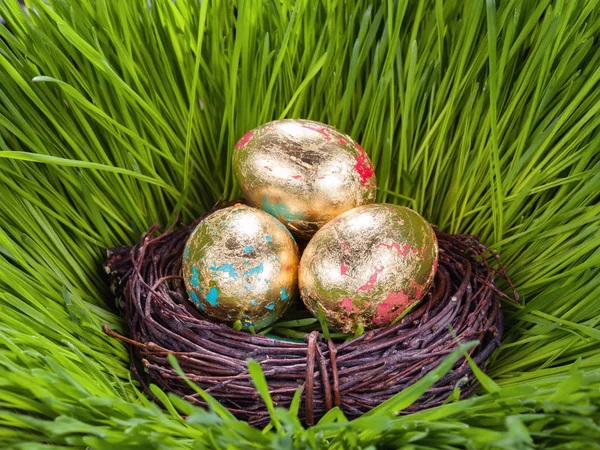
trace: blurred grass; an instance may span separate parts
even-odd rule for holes
[[[28,1],[29,15],[14,1],[0,0],[0,13],[10,28],[0,27],[0,443],[9,448],[393,448],[598,448],[600,437],[600,228],[600,9],[596,1],[441,0],[405,2],[270,0],[248,2],[177,0],[155,0],[149,9],[145,1],[85,0]],[[443,366],[372,414],[350,422],[336,409],[327,414],[315,428],[303,430],[293,412],[274,409],[273,425],[261,432],[234,420],[216,406],[204,411],[154,389],[168,406],[164,411],[145,398],[130,379],[125,349],[100,331],[103,323],[122,331],[122,320],[113,313],[102,276],[103,252],[108,247],[132,242],[155,220],[166,226],[177,213],[189,221],[219,201],[240,195],[231,175],[230,158],[234,143],[246,130],[273,118],[302,117],[326,122],[352,134],[366,149],[376,166],[380,200],[412,206],[446,231],[476,234],[500,254],[524,301],[522,306],[505,305],[507,327],[504,347],[494,354],[480,395],[411,415],[395,415],[428,383],[445,373]],[[251,370],[263,399],[269,393],[257,365]]]

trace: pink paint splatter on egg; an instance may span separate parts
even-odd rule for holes
[[[404,257],[406,257],[410,248],[410,244],[405,244],[404,248],[401,248],[399,244],[393,240],[392,244],[386,244],[382,243],[377,245],[377,247],[383,247],[387,248],[391,250],[396,250],[396,252]]]
[[[375,315],[373,321],[376,325],[382,325],[390,322],[409,305],[408,295],[401,291],[398,292],[393,292],[389,293],[385,301],[384,301],[377,306]]]
[[[253,132],[252,131],[248,131],[248,132],[244,134],[240,140],[236,143],[235,147],[236,149],[240,149],[244,147],[252,137],[253,136]]]
[[[330,133],[331,133],[330,129],[326,127],[314,127],[310,125],[303,125],[303,127],[311,130],[323,135],[326,141],[330,141],[331,139]]]
[[[420,285],[416,285],[415,288],[416,293],[416,297],[417,299],[421,299],[422,293],[422,287]]]
[[[360,154],[356,158],[356,163],[354,168],[358,173],[360,177],[362,185],[367,187],[370,185],[369,180],[374,174],[374,169],[372,164],[365,152],[363,148],[359,144],[355,144]]]
[[[337,139],[339,143],[343,145],[347,145],[347,141],[342,138],[339,138]]]
[[[348,266],[345,265],[343,261],[342,263],[341,261],[340,270],[341,275],[346,275],[348,270]]]
[[[299,175],[295,175],[291,177],[294,179],[299,179],[303,178]]]
[[[347,298],[342,298],[340,301],[340,306],[345,309],[348,315],[352,313],[359,312],[361,311],[358,307],[354,306],[353,300],[351,298],[345,297]]]
[[[409,285],[409,289],[413,289],[414,288],[416,284],[415,275],[412,275],[411,278],[411,284]]]
[[[362,286],[358,288],[357,292],[362,291],[369,291],[373,289],[377,280],[379,272],[380,273],[381,273],[384,267],[382,266],[378,266],[380,267],[374,267],[374,271],[370,276],[368,281]]]
[[[377,245],[376,247],[383,247],[387,248],[391,250],[395,250],[400,254],[402,251],[399,244],[395,241],[391,243],[393,244],[388,244],[382,243]]]
[[[340,244],[341,248],[346,251],[350,252],[351,250],[347,242],[345,241],[341,241]]]

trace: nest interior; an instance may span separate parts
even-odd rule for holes
[[[188,300],[180,276],[183,247],[195,224],[161,232],[156,226],[147,231],[135,247],[121,247],[109,250],[107,265],[111,286],[128,324],[129,336],[125,337],[105,327],[105,332],[125,342],[129,348],[131,370],[149,396],[156,399],[148,387],[152,383],[193,403],[206,406],[204,402],[171,367],[167,357],[170,352],[177,358],[182,369],[192,381],[215,398],[237,417],[257,426],[269,423],[270,416],[248,373],[247,360],[252,358],[261,364],[274,404],[283,407],[289,406],[298,387],[302,385],[299,418],[309,426],[336,405],[350,418],[360,416],[417,381],[434,368],[461,343],[478,339],[479,344],[469,351],[471,359],[482,369],[492,352],[500,345],[502,334],[502,315],[499,297],[504,295],[494,284],[495,275],[507,276],[498,261],[499,270],[492,268],[486,255],[499,258],[471,235],[448,235],[436,229],[439,245],[439,267],[433,285],[421,303],[393,326],[372,330],[354,339],[342,343],[322,338],[317,331],[308,334],[305,342],[290,342],[263,335],[237,331],[227,325],[214,323],[203,317]],[[424,395],[402,413],[408,413],[442,404],[459,385],[461,398],[473,392],[478,383],[465,357],[459,359],[450,372],[429,389]]]

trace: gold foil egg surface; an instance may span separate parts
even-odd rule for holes
[[[405,309],[422,298],[432,283],[437,269],[438,255],[438,242],[432,226],[416,212],[408,208],[389,204],[370,204],[353,209],[332,220],[319,230],[307,246],[302,256],[299,268],[299,287],[302,299],[309,310],[316,316],[320,305],[330,326],[344,332],[354,332],[361,323],[367,329],[387,326]]]
[[[264,210],[275,216],[291,230],[295,236],[308,240],[317,230],[334,217],[357,206],[374,202],[376,194],[376,182],[373,165],[362,147],[347,135],[327,125],[313,121],[297,119],[285,119],[264,124],[246,133],[235,146],[233,157],[233,170],[248,203],[253,206]]]
[[[220,322],[233,322],[240,320],[245,330],[253,326],[256,330],[265,327],[279,319],[293,301],[297,291],[297,268],[299,259],[297,246],[291,234],[277,219],[265,212],[245,205],[238,205],[218,210],[207,217],[197,226],[190,236],[185,247],[182,264],[183,277],[190,298],[195,305],[210,318]]]

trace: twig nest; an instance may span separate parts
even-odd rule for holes
[[[183,226],[159,235],[154,225],[133,248],[122,247],[111,250],[107,266],[116,297],[123,299],[129,332],[127,338],[104,326],[105,332],[129,345],[131,371],[146,393],[153,399],[152,384],[198,405],[207,406],[203,398],[178,377],[164,354],[175,353],[182,369],[198,386],[211,395],[238,418],[257,426],[266,426],[271,420],[269,410],[258,394],[248,371],[248,356],[260,362],[270,391],[278,406],[288,408],[297,401],[296,394],[300,385],[299,420],[310,425],[337,405],[349,419],[360,416],[405,389],[441,363],[459,344],[477,339],[480,344],[469,352],[473,362],[483,371],[487,359],[500,344],[503,327],[499,295],[506,296],[495,287],[495,275],[501,275],[510,283],[496,255],[491,253],[499,267],[499,272],[492,269],[486,256],[491,252],[473,236],[446,234],[436,229],[440,248],[439,267],[430,293],[396,325],[373,330],[347,342],[337,344],[330,339],[317,339],[314,330],[305,342],[295,342],[234,330],[204,319],[179,303],[184,295],[183,284],[171,278],[181,273],[180,265],[185,244],[194,227]],[[460,358],[449,372],[402,413],[408,413],[444,404],[460,385],[459,398],[467,397],[477,386],[477,380],[465,358]]]
[[[350,137],[325,124],[307,120],[286,119],[267,123],[246,133],[235,146],[233,157],[233,170],[248,203],[253,206],[264,210],[275,216],[297,236],[306,239],[310,238],[319,228],[336,216],[355,207],[374,202],[376,194],[376,182],[373,166],[364,150]]]
[[[438,257],[438,242],[433,229],[429,223],[414,211],[408,208],[389,204],[373,204],[356,208],[341,215],[324,226],[311,240],[304,251],[299,268],[299,286],[302,298],[308,309],[316,315],[320,306],[330,326],[344,332],[355,331],[360,324],[366,329],[387,326],[410,305],[421,299],[432,283],[437,269]]]
[[[289,306],[296,294],[298,251],[296,243],[288,230],[272,216],[260,210],[239,204],[215,212],[203,220],[194,230],[186,243],[183,257],[182,270],[186,288],[190,298],[199,309],[212,319],[223,322],[233,322],[240,320],[245,328],[253,327],[259,329],[267,326],[277,320]]]

